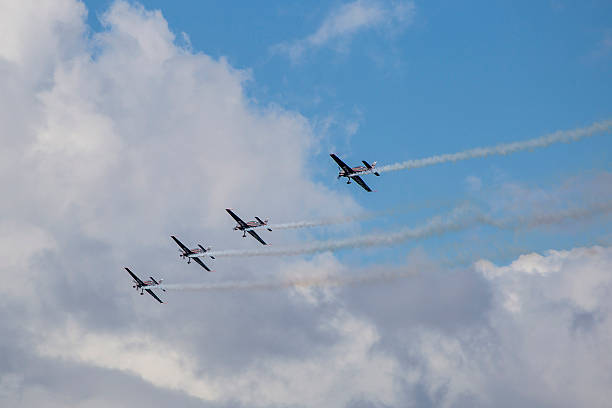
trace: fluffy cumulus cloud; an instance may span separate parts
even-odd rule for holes
[[[476,267],[491,283],[494,290],[494,306],[490,313],[489,326],[495,335],[495,354],[482,356],[488,360],[486,381],[481,384],[488,389],[488,401],[496,397],[493,386],[503,384],[507,407],[529,403],[535,406],[591,406],[603,407],[609,404],[612,360],[608,357],[612,351],[609,340],[612,330],[611,273],[612,251],[609,247],[576,248],[570,251],[549,251],[545,255],[533,254],[523,255],[509,265],[500,267],[485,261],[477,262]]]
[[[543,254],[531,253],[523,255],[507,265],[498,265],[482,259],[466,270],[446,270],[419,256],[408,259],[415,269],[415,275],[388,285],[370,285],[359,288],[342,290],[339,296],[355,315],[375,325],[381,337],[374,350],[393,357],[396,362],[395,377],[401,406],[423,406],[466,407],[495,406],[566,407],[583,406],[604,407],[609,405],[612,361],[609,357],[612,350],[609,340],[612,329],[612,273],[612,248],[591,247],[562,251],[548,251]]]
[[[322,47],[330,44],[335,45],[346,44],[352,37],[360,32],[376,29],[392,32],[402,29],[412,21],[415,7],[412,1],[397,1],[389,2],[374,0],[356,0],[341,5],[330,12],[315,31],[306,37],[292,42],[281,43],[275,46],[274,50],[285,54],[295,62],[308,50]]]
[[[415,250],[401,267],[375,267],[385,280],[350,280],[355,271],[328,253],[309,259],[224,259],[213,262],[215,273],[206,273],[196,265],[181,265],[169,234],[223,248],[238,241],[222,208],[232,206],[244,216],[270,216],[274,222],[341,215],[340,211],[359,211],[357,203],[312,181],[308,160],[316,142],[310,122],[298,113],[253,103],[245,96],[244,83],[254,79],[225,62],[178,46],[161,12],[118,1],[102,16],[103,30],[94,34],[86,24],[87,8],[76,0],[0,2],[0,139],[0,183],[2,190],[0,229],[0,405],[20,407],[195,406],[231,406],[605,406],[610,397],[611,275],[612,249],[598,247],[525,255],[505,267],[483,260],[469,268],[446,270]],[[248,290],[163,293],[165,306],[132,292],[124,264],[144,278],[164,276],[168,282],[224,282],[228,280],[344,277],[351,285]],[[276,245],[301,239],[292,231],[277,231],[263,236]],[[328,25],[316,38],[332,38],[351,24]],[[245,249],[257,244],[252,240],[239,241]]]

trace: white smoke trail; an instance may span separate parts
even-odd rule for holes
[[[318,220],[309,220],[275,224],[269,225],[269,229],[276,230],[307,228],[321,226],[332,225],[352,222],[375,218],[375,216],[371,214],[367,215],[363,214],[361,215],[349,216],[333,218],[329,218]]]
[[[463,230],[476,225],[488,225],[496,228],[507,229],[553,224],[572,219],[577,220],[589,218],[598,215],[612,212],[612,202],[606,202],[582,208],[559,211],[555,213],[524,215],[498,218],[485,214],[477,209],[466,207],[455,209],[449,215],[433,217],[422,226],[414,228],[406,228],[396,232],[380,234],[372,234],[331,241],[320,241],[293,247],[223,250],[207,252],[205,256],[226,257],[281,256],[311,254],[344,249],[389,246],[411,240],[418,240],[455,231]]]
[[[373,234],[332,241],[319,241],[295,247],[271,248],[261,248],[249,250],[227,250],[211,251],[210,255],[217,257],[256,256],[267,256],[311,254],[342,249],[359,247],[382,246],[390,245],[411,239],[421,238],[448,231],[454,229],[462,229],[470,223],[467,217],[459,217],[451,220],[440,217],[435,217],[423,226],[415,229],[405,229],[398,232],[385,234]]]
[[[427,158],[411,160],[405,162],[378,167],[375,171],[386,172],[417,168],[437,164],[484,157],[492,155],[504,155],[524,150],[545,147],[555,143],[571,142],[595,135],[597,133],[608,131],[612,126],[612,119],[594,123],[588,127],[565,131],[559,131],[539,138],[490,147],[480,147],[461,152],[434,156]],[[360,214],[350,216],[334,217],[317,220],[309,220],[274,224],[268,225],[270,229],[277,230],[307,228],[339,224],[367,220],[400,212],[397,210]]]
[[[382,240],[380,236],[361,237],[358,241],[353,239],[353,247],[362,244],[366,246],[384,245],[394,239],[405,240],[411,237],[415,239],[459,229],[475,224],[489,225],[493,227],[502,229],[515,228],[528,228],[543,225],[551,225],[570,220],[581,220],[588,219],[594,216],[612,212],[612,202],[595,204],[588,207],[559,211],[555,213],[508,217],[501,219],[481,214],[473,209],[465,208],[457,209],[444,219],[440,217],[433,218],[423,227],[387,235],[388,241]],[[373,272],[352,275],[344,274],[310,277],[302,277],[276,280],[260,281],[251,281],[247,280],[216,283],[203,283],[165,284],[147,287],[151,289],[160,289],[182,291],[211,291],[272,290],[290,288],[333,287],[357,285],[380,282],[387,282],[415,275],[423,271],[424,266],[412,267],[379,269]],[[258,255],[272,255],[280,253],[268,251]],[[294,248],[289,250],[293,254],[297,254],[300,249]],[[450,265],[456,266],[459,260],[455,259]],[[528,249],[522,249],[515,253],[525,253]],[[342,244],[337,242],[333,244],[339,249]],[[317,246],[301,249],[310,251]],[[284,248],[282,255],[287,254],[288,250]],[[255,256],[255,254],[249,253],[244,256]],[[470,256],[468,264],[474,260]],[[351,240],[342,240],[348,244]],[[365,241],[372,239],[369,243]]]
[[[274,224],[268,225],[269,228],[275,230],[294,229],[315,227],[332,225],[371,220],[376,218],[401,214],[417,210],[421,208],[428,208],[452,205],[453,201],[447,200],[424,200],[419,202],[415,202],[386,210],[382,211],[368,212],[364,212],[359,214],[325,218],[317,220],[308,220]]]
[[[563,131],[558,131],[538,138],[488,147],[481,147],[455,153],[449,154],[438,155],[420,159],[409,160],[401,163],[387,165],[376,168],[376,172],[386,172],[417,168],[449,162],[453,162],[476,158],[481,158],[493,155],[505,155],[525,150],[547,147],[547,146],[558,143],[566,143],[578,141],[585,138],[593,136],[598,133],[609,131],[612,127],[612,120],[606,120],[604,121],[596,122],[587,127]]]
[[[414,275],[417,273],[416,269],[405,269],[397,269],[385,270],[372,273],[355,275],[342,275],[302,278],[296,278],[280,280],[262,281],[231,281],[219,283],[175,284],[163,284],[146,287],[152,289],[160,289],[182,291],[223,291],[246,290],[270,290],[288,288],[331,287],[358,285],[369,283],[390,281]]]
[[[399,212],[399,210],[388,210],[390,211],[378,212],[373,212],[358,214],[350,216],[332,217],[316,220],[308,220],[274,224],[268,226],[269,228],[274,230],[295,229],[332,225],[362,221],[373,219],[384,216],[393,214]]]

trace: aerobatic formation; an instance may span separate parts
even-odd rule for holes
[[[348,248],[383,245],[388,245],[409,239],[441,233],[447,230],[462,228],[479,223],[483,223],[503,227],[507,224],[511,224],[513,220],[506,220],[499,225],[482,214],[470,214],[458,221],[452,216],[447,220],[434,219],[420,228],[405,230],[393,234],[364,236],[326,243],[316,243],[298,248],[278,248],[274,250],[237,250],[214,251],[209,247],[198,244],[197,248],[190,249],[175,236],[171,236],[179,248],[181,258],[186,259],[189,265],[192,260],[207,271],[213,272],[201,258],[213,259],[217,256],[297,255]],[[559,131],[538,138],[488,147],[481,147],[450,154],[446,154],[377,167],[375,161],[371,164],[363,160],[364,166],[350,167],[335,154],[329,154],[339,168],[338,179],[345,177],[349,185],[353,180],[368,193],[373,191],[365,182],[361,176],[372,174],[379,177],[382,172],[397,171],[462,160],[486,157],[492,155],[505,155],[525,150],[546,147],[556,143],[571,143],[600,133],[609,132],[612,128],[612,120],[598,121],[587,127],[564,131]],[[268,219],[263,220],[257,216],[253,221],[244,221],[233,210],[228,208],[227,212],[236,223],[232,230],[242,232],[242,238],[246,237],[247,233],[264,246],[268,245],[254,229],[263,228],[272,231],[272,225],[277,229],[285,229],[327,225],[337,221],[299,222],[271,225]],[[162,285],[163,279],[156,280],[152,277],[146,281],[142,280],[126,266],[126,270],[132,278],[134,288],[143,296],[145,291],[160,303],[164,303],[153,290],[163,290],[186,285]],[[612,202],[606,205],[558,214],[558,219],[586,216],[599,213],[612,211]],[[543,220],[535,216],[529,222],[534,223],[542,223],[551,222],[555,215]],[[347,217],[339,221],[355,220],[357,217]]]

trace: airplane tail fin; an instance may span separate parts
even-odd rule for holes
[[[261,225],[267,225],[269,221],[269,219],[262,220],[258,217],[255,217],[256,219],[260,224]],[[272,231],[272,229],[268,228],[267,229],[268,231]]]
[[[371,164],[373,165],[371,165],[367,162],[364,160],[361,161],[365,164],[364,165],[368,168],[368,170],[372,171],[376,165],[376,161]],[[380,176],[380,174],[378,172],[374,171],[373,172],[376,176]]]
[[[199,248],[205,253],[209,251],[211,249],[210,247],[206,248],[205,248],[200,244],[198,244]],[[208,255],[212,259],[216,259],[214,258],[216,257]]]
[[[154,284],[157,285],[161,285],[163,281],[163,278],[158,281],[154,278],[153,277],[149,277]],[[166,290],[162,288],[160,289],[165,292]]]
[[[269,219],[265,219],[263,222],[259,217],[255,217],[260,224],[263,225],[267,225],[269,221]],[[272,230],[272,229],[268,227],[267,230],[271,232]]]

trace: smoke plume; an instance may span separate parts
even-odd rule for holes
[[[438,164],[485,157],[493,155],[505,155],[525,150],[547,147],[553,144],[574,142],[600,133],[609,131],[612,127],[612,120],[607,120],[596,122],[587,127],[563,131],[558,131],[538,138],[517,142],[510,143],[489,147],[479,147],[460,152],[433,156],[420,159],[416,159],[394,164],[386,165],[376,168],[376,172],[386,172],[418,168]]]
[[[317,241],[298,246],[274,248],[243,249],[210,251],[204,256],[228,257],[281,256],[302,255],[353,248],[359,248],[389,246],[408,241],[423,239],[455,231],[463,230],[478,225],[487,225],[497,228],[506,229],[529,228],[544,225],[560,223],[569,220],[577,220],[586,219],[598,215],[612,212],[612,201],[603,203],[593,204],[587,207],[545,213],[504,217],[497,218],[472,207],[462,207],[455,209],[445,216],[436,216],[428,220],[424,225],[413,228],[406,228],[395,232],[376,234],[371,234],[330,241]]]
[[[380,217],[387,216],[403,212],[408,211],[408,208],[403,209],[394,209],[385,211],[369,212],[353,215],[337,217],[332,217],[315,220],[308,220],[274,224],[269,225],[269,228],[274,230],[295,229],[316,227],[363,221],[374,219]]]
[[[165,284],[146,287],[152,289],[159,289],[183,291],[224,291],[247,290],[271,290],[289,288],[330,287],[358,285],[370,283],[390,281],[414,275],[418,272],[414,269],[405,269],[390,269],[378,271],[373,273],[354,275],[342,275],[302,278],[285,279],[270,281],[233,281],[218,283],[176,284]]]

